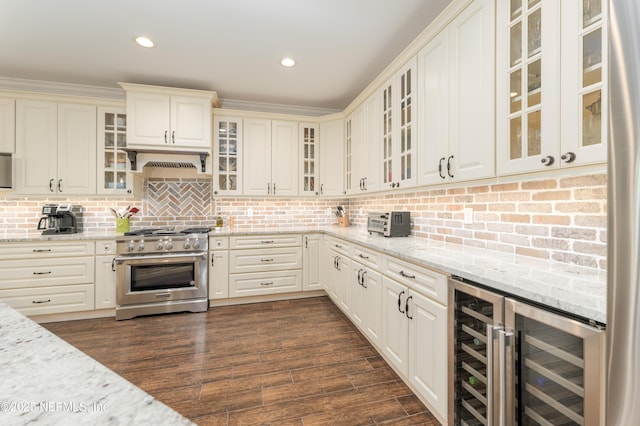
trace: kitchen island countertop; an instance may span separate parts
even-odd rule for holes
[[[112,425],[137,424],[172,425],[192,425],[189,420],[96,361],[5,304],[0,303],[0,370],[3,378],[0,382],[0,424],[7,425],[39,424]]]

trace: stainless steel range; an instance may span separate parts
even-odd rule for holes
[[[187,311],[194,312],[202,312],[208,310],[208,233],[211,228],[193,228],[177,231],[170,228],[150,228],[129,232],[116,239],[116,256],[115,260],[116,276],[116,320],[130,319],[136,316]]]

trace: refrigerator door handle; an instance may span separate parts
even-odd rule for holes
[[[495,370],[494,361],[495,363],[494,340],[498,337],[498,333],[504,329],[500,326],[495,326],[491,324],[486,324],[486,338],[487,336],[486,351],[487,364],[486,371],[487,376],[486,381],[487,414],[486,415],[487,425],[492,425],[496,424],[496,414],[494,411],[494,402],[493,398],[495,394],[494,372]]]
[[[507,346],[511,346],[513,341],[513,333],[501,329],[498,331],[499,353],[499,393],[500,397],[499,402],[498,426],[505,426],[508,424],[507,419],[507,380],[506,376],[507,366],[507,359],[506,355]]]

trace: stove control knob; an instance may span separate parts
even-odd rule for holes
[[[184,250],[185,249],[189,249],[191,247],[191,243],[189,241],[185,241],[183,245]]]
[[[167,250],[171,250],[173,247],[173,243],[171,239],[170,239],[166,242],[165,247]]]
[[[138,247],[138,251],[143,251],[145,248],[144,241],[140,241]]]
[[[162,241],[159,241],[156,245],[156,250],[162,250],[164,247],[164,245]]]
[[[192,244],[193,249],[197,250],[200,249],[200,243],[197,239],[195,242],[194,240],[193,246]]]
[[[130,241],[126,248],[127,253],[128,252],[132,252],[134,249],[134,241]]]

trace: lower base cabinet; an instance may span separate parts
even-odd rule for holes
[[[0,300],[15,309],[28,316],[63,313],[94,310],[94,283],[89,284],[65,285],[45,287],[35,287],[0,290]]]
[[[95,309],[100,309],[115,308],[116,304],[116,274],[114,264],[114,255],[109,256],[96,256],[95,261]]]
[[[352,261],[350,285],[351,289],[351,316],[352,320],[369,338],[371,342],[378,346],[381,346],[382,334],[382,318],[381,314],[382,306],[382,275],[378,272],[367,267],[356,261]]]

